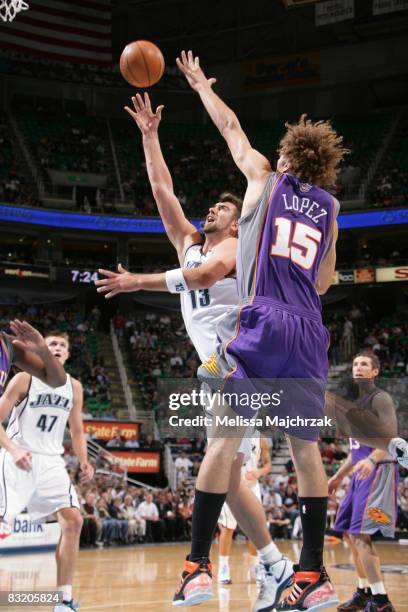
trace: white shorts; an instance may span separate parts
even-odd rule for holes
[[[0,519],[9,523],[26,508],[33,522],[46,517],[64,508],[80,508],[75,488],[71,482],[65,467],[65,463],[61,456],[52,456],[32,453],[32,469],[28,472],[17,467],[14,463],[12,457],[5,449],[0,449]]]
[[[224,503],[218,521],[219,524],[224,527],[230,529],[235,530],[237,526],[237,522],[232,512],[227,503]],[[259,482],[256,482],[256,484],[250,487],[250,488],[257,498],[261,501],[261,494]]]

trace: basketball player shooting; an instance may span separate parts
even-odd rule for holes
[[[215,350],[217,325],[229,307],[236,306],[238,300],[235,276],[238,220],[241,209],[241,200],[232,194],[223,194],[218,202],[210,208],[203,226],[203,236],[186,218],[174,191],[172,179],[161,150],[158,134],[162,106],[153,113],[148,95],[143,97],[138,94],[133,99],[134,109],[126,108],[141,130],[148,174],[154,197],[168,236],[177,252],[181,268],[158,274],[132,274],[119,265],[119,273],[99,269],[99,273],[106,277],[95,282],[99,292],[110,298],[122,292],[142,290],[165,291],[180,294],[182,314],[187,332],[202,361],[207,361]],[[292,577],[292,563],[282,555],[271,539],[261,501],[241,479],[241,468],[243,461],[251,456],[251,437],[246,437],[242,442],[232,466],[232,476],[229,484],[227,501],[231,510],[243,531],[257,548],[262,566],[262,586],[254,609],[258,611],[272,609]],[[201,552],[193,550],[186,563],[184,586],[175,602],[176,605],[191,605],[200,603],[212,597],[211,585],[212,569],[208,564],[203,572],[201,566]],[[216,505],[211,514],[213,528],[204,547],[210,549],[220,510]],[[193,523],[193,542],[197,524]],[[197,589],[197,577],[200,583]]]
[[[0,397],[4,391],[5,385],[13,362],[17,367],[31,375],[35,376],[51,387],[57,387],[64,384],[66,379],[66,375],[64,370],[60,363],[53,356],[49,350],[45,341],[41,334],[27,322],[16,319],[10,322],[11,335],[4,332],[0,332]]]
[[[67,612],[78,609],[72,597],[72,588],[75,566],[79,548],[79,540],[83,521],[75,489],[69,478],[62,455],[64,451],[63,442],[65,428],[68,421],[73,448],[80,462],[81,482],[89,482],[93,477],[94,470],[87,457],[87,450],[82,421],[83,392],[81,382],[64,373],[63,385],[53,388],[38,377],[22,371],[12,379],[0,400],[0,423],[11,413],[7,430],[0,424],[0,467],[3,477],[0,483],[0,520],[10,522],[27,507],[33,521],[39,520],[55,513],[61,528],[61,535],[56,552],[58,591],[62,592],[63,602],[54,608],[54,612]],[[47,350],[62,368],[69,356],[69,339],[66,334],[56,331],[48,334],[45,338]]]
[[[238,308],[226,314],[217,330],[220,340],[215,358],[218,372],[216,387],[225,382],[224,392],[233,382],[258,379],[290,379],[298,390],[290,408],[298,415],[323,416],[325,383],[328,369],[327,351],[328,333],[322,324],[320,295],[328,291],[335,268],[338,202],[326,191],[320,187],[334,182],[346,151],[341,140],[328,122],[311,123],[304,115],[297,125],[289,125],[280,145],[280,156],[276,172],[272,171],[269,161],[251,146],[236,116],[211,88],[216,79],[207,79],[200,67],[198,58],[190,52],[182,54],[177,63],[190,85],[199,95],[207,111],[229,146],[234,161],[248,180],[240,223],[237,262],[237,278],[240,303]],[[303,545],[291,592],[276,608],[283,611],[320,610],[333,606],[338,600],[323,565],[323,548],[328,496],[327,480],[317,444],[318,429],[286,428],[299,483],[299,500],[303,532]],[[230,470],[238,441],[221,434],[209,447],[199,472],[193,522],[197,522],[196,537],[205,542],[213,527],[207,518],[221,509],[230,478]],[[307,385],[295,385],[296,379],[310,379],[318,383],[311,401]],[[198,374],[210,384],[211,370],[204,363]],[[201,546],[203,569],[208,562],[209,551]],[[233,405],[228,412],[233,415]]]

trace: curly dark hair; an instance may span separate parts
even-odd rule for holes
[[[314,123],[304,113],[297,124],[285,123],[287,131],[280,143],[278,151],[290,164],[290,172],[305,182],[324,187],[333,185],[339,172],[339,166],[344,158],[350,151],[343,147],[343,137],[338,135],[329,121],[318,121]]]

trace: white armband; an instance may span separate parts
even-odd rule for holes
[[[179,269],[174,269],[166,272],[165,276],[167,287],[170,293],[180,293],[189,290],[186,281],[185,281],[182,268],[177,268]]]

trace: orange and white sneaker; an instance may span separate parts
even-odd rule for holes
[[[316,571],[300,571],[299,566],[295,566],[294,584],[290,592],[280,604],[276,608],[276,612],[315,612],[335,606],[340,602],[332,585],[329,577],[324,567],[322,567],[320,572]]]
[[[205,558],[200,562],[194,562],[187,560],[185,562],[180,585],[173,598],[173,606],[187,606],[198,605],[213,598],[212,587],[212,564]]]

